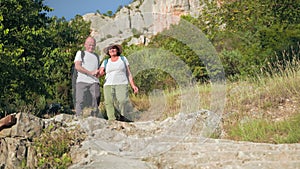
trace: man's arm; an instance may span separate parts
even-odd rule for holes
[[[75,68],[77,71],[87,75],[93,76],[97,75],[98,71],[99,70],[89,71],[83,67],[82,66],[82,62],[80,61],[75,61]]]

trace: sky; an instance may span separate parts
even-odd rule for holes
[[[115,13],[119,6],[124,6],[129,4],[134,0],[44,0],[44,5],[46,5],[54,9],[55,10],[47,14],[49,16],[57,16],[58,18],[65,17],[66,20],[69,20],[73,18],[78,14],[83,15],[87,13],[94,13],[98,10],[102,13],[106,13],[107,11],[111,11]]]

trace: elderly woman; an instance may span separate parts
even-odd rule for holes
[[[103,88],[104,100],[106,110],[108,119],[110,121],[118,120],[123,121],[128,121],[126,122],[132,121],[125,118],[125,114],[128,113],[127,111],[128,106],[127,105],[129,101],[128,90],[128,84],[129,82],[135,94],[138,93],[138,88],[135,84],[129,68],[129,64],[127,59],[125,56],[121,56],[122,51],[122,47],[119,45],[112,45],[104,49],[105,53],[111,57],[108,59],[103,61],[100,67],[99,71],[100,75],[105,75],[105,80]],[[114,105],[117,105],[117,109],[119,109],[120,114],[116,117]]]

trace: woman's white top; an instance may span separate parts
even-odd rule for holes
[[[114,62],[111,61],[111,58],[109,58],[105,67],[105,73],[106,73],[105,77],[105,81],[104,86],[107,85],[115,85],[128,84],[127,72],[127,68],[126,68],[129,64],[127,59],[124,55],[124,62],[121,58],[121,56],[119,56],[118,60]],[[104,67],[104,62],[102,62],[101,67]]]

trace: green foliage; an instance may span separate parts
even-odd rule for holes
[[[135,38],[138,38],[143,34],[135,28],[133,28],[132,31],[132,33]]]
[[[154,65],[153,64],[161,61],[161,55],[160,55],[156,52],[152,52],[146,48],[141,46],[135,46],[133,45],[128,47],[124,46],[124,51],[123,55],[127,56],[128,59],[130,64],[130,68],[132,73],[134,77],[135,84],[140,87],[139,88],[140,93],[147,93],[153,90],[154,89],[159,89],[174,88],[177,86],[176,85],[173,78],[167,73],[163,70],[158,68]],[[139,64],[139,63],[143,63],[144,64]]]
[[[205,34],[197,33],[190,35],[187,31],[187,26],[192,26],[183,21],[176,25],[172,25],[169,29],[162,32],[152,38],[151,41],[147,47],[136,47],[132,46],[123,51],[127,51],[129,58],[132,57],[132,63],[139,63],[136,66],[131,64],[132,72],[137,74],[135,77],[135,81],[143,92],[147,93],[155,89],[171,89],[176,88],[179,86],[189,85],[197,81],[206,82],[210,77],[214,77],[221,75],[222,71],[217,62],[216,52],[210,43],[204,35]],[[188,29],[194,31],[198,31],[195,26]],[[193,36],[196,34],[197,37]]]
[[[232,76],[233,71],[244,76],[254,75],[260,71],[261,67],[265,67],[274,60],[275,54],[279,55],[283,51],[290,50],[292,46],[295,50],[300,40],[299,18],[300,12],[300,1],[296,0],[296,2],[291,0],[285,1],[282,0],[274,1],[269,0],[265,1],[256,0],[252,1],[232,1],[225,2],[222,6],[218,7],[215,1],[205,1],[202,2],[206,4],[200,18],[193,18],[189,16],[185,16],[184,18],[200,28],[212,42],[219,53],[223,50],[228,51],[233,50],[240,53],[239,55],[243,58],[240,62],[239,69],[231,70],[227,69],[226,75]],[[227,63],[225,59],[223,64],[228,68],[231,63]]]
[[[247,34],[240,34],[241,44],[236,46],[243,54],[249,58],[251,64],[246,66],[257,65],[264,66],[274,58],[274,52],[280,52],[288,49],[292,46],[296,46],[300,39],[299,35],[300,31],[299,26],[300,20],[289,16],[294,14],[298,19],[300,14],[295,14],[295,12],[300,10],[300,1],[297,2],[275,1],[242,1],[226,5],[225,9],[233,9],[238,12],[233,14],[234,13],[227,12],[227,17],[225,17],[225,21],[227,24],[227,29],[232,32],[250,32]],[[285,12],[280,10],[285,8]]]
[[[71,101],[70,67],[73,61],[75,52],[84,41],[85,37],[89,35],[90,29],[90,24],[83,21],[82,17],[78,16],[69,22],[64,19],[50,18],[46,16],[45,11],[49,11],[53,9],[43,5],[43,0],[34,1],[26,0],[5,0],[1,2],[0,11],[0,48],[0,71],[2,72],[0,76],[0,92],[3,93],[0,97],[0,112],[13,112],[20,108],[19,102],[23,102],[29,105],[34,105],[38,102],[39,96],[44,96],[47,103],[59,102],[63,105],[70,105]],[[41,110],[32,110],[32,113],[37,113]]]
[[[128,58],[130,64],[130,68],[132,73],[134,77],[134,80],[139,89],[141,93],[148,93],[155,89],[161,89],[163,90],[168,89],[172,89],[192,83],[193,79],[192,73],[187,65],[179,57],[175,57],[172,53],[162,48],[156,48],[137,46],[129,46],[131,47],[126,47],[123,54]]]
[[[102,15],[112,17],[113,16],[113,12],[110,10],[108,11]]]
[[[36,93],[37,94],[41,94],[45,92],[45,89],[41,82],[36,79],[37,73],[30,70],[39,69],[39,60],[42,56],[38,53],[43,53],[43,49],[39,47],[36,42],[39,42],[43,46],[46,41],[46,37],[49,35],[45,25],[51,22],[50,18],[45,17],[45,14],[39,13],[45,8],[41,5],[41,1],[34,2],[32,1],[5,1],[1,3],[1,31],[0,29],[1,38],[0,43],[3,49],[0,51],[1,63],[1,82],[1,93],[5,93],[1,97],[1,107],[6,106],[18,100],[26,100]],[[35,90],[35,93],[29,92]]]
[[[195,79],[200,80],[206,79],[208,76],[206,68],[203,63],[194,51],[192,50],[186,45],[178,40],[175,39],[171,37],[167,37],[161,34],[158,34],[149,45],[151,47],[160,48],[162,49],[170,52],[186,63],[192,73],[192,75]],[[161,57],[165,56],[162,53],[160,57]]]
[[[235,51],[233,50],[229,51],[227,50],[223,50],[220,55],[222,62],[227,64],[223,64],[226,74],[227,77],[231,77],[232,78],[241,74],[241,72],[243,65],[241,62],[242,62],[243,57],[240,53],[239,51]]]

